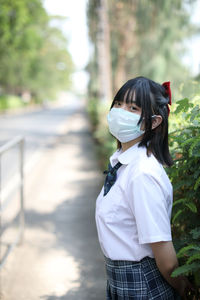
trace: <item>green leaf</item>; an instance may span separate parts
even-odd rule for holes
[[[192,202],[184,204],[194,213],[198,212],[197,211],[196,205],[193,203]]]
[[[180,105],[184,105],[184,106],[188,104],[189,103],[189,99],[188,98],[185,98],[181,99],[175,102]]]
[[[174,113],[177,114],[182,111],[187,111],[189,108],[190,107],[194,105],[191,103],[189,103],[189,99],[188,98],[184,98],[184,99],[179,100],[176,102],[178,105]]]
[[[191,256],[190,256],[186,263],[187,264],[189,264],[195,260],[200,260],[200,252],[195,254]]]
[[[200,176],[195,183],[194,188],[194,190],[197,190],[198,186],[199,188],[200,182]]]
[[[200,251],[200,247],[196,245],[192,244],[193,245],[184,246],[186,247],[181,248],[177,254],[178,259],[179,258],[184,256],[187,252],[188,251],[192,249]]]
[[[186,264],[179,267],[175,270],[173,271],[171,275],[172,277],[176,277],[180,275],[189,275],[187,274],[192,273],[198,270],[200,271],[200,263],[195,262],[189,265],[186,265]]]
[[[190,231],[190,234],[192,234],[192,236],[195,240],[196,239],[200,238],[200,227],[198,227]]]
[[[182,210],[177,211],[179,212],[175,212],[177,213],[173,216],[172,223],[174,223],[174,222],[177,218],[182,212]]]
[[[182,199],[175,200],[173,203],[173,207],[177,205],[178,204],[186,202],[188,200],[185,198],[180,198]]]
[[[191,113],[190,118],[191,123],[196,117],[197,119],[199,112],[200,114],[200,110],[199,105],[197,105],[192,109]]]

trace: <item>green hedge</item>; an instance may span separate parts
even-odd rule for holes
[[[173,272],[173,277],[182,274],[189,275],[196,288],[196,298],[192,298],[192,296],[188,296],[188,299],[200,299],[200,133],[200,109],[198,104],[200,97],[196,96],[191,100],[185,98],[181,100],[177,101],[177,107],[172,117],[177,120],[177,125],[175,130],[170,133],[170,144],[171,150],[174,160],[174,165],[170,168],[166,169],[172,182],[174,190],[174,199],[172,219],[172,228],[173,238],[179,261],[181,266]]]

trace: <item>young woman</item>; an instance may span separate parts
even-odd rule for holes
[[[107,300],[150,299],[179,299],[179,295],[186,300],[186,292],[191,286],[186,277],[171,278],[171,273],[177,267],[178,263],[172,241],[170,221],[172,206],[172,186],[162,165],[171,166],[172,162],[168,146],[168,117],[170,110],[168,105],[171,104],[171,96],[170,83],[166,82],[162,85],[144,77],[137,77],[126,82],[117,93],[111,105],[110,111],[107,117],[110,132],[117,139],[118,149],[110,158],[110,164],[105,183],[97,199],[96,206],[96,220],[99,242],[105,257],[107,278]]]

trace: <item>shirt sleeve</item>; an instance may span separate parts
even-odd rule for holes
[[[167,205],[166,196],[163,189],[161,184],[155,176],[143,173],[131,180],[127,190],[128,194],[128,198],[130,202],[131,209],[135,217],[138,234],[139,244],[149,243],[163,241],[172,241],[171,230],[170,217],[168,213]]]

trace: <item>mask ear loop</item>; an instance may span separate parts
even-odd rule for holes
[[[166,81],[168,82],[164,82],[162,85],[165,89],[166,93],[169,97],[169,103],[167,105],[168,113],[168,117],[170,113],[170,107],[168,106],[172,104],[171,101],[171,92],[170,81]]]

